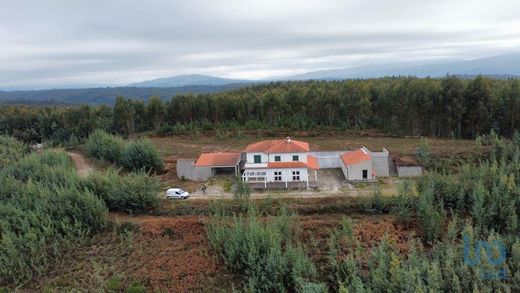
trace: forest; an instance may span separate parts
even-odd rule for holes
[[[454,138],[471,138],[494,131],[501,136],[510,137],[520,124],[520,82],[516,80],[497,80],[480,76],[467,80],[452,75],[441,79],[427,78],[400,77],[360,80],[288,82],[278,82],[250,86],[221,93],[205,94],[179,94],[164,102],[160,97],[150,97],[147,102],[121,97],[116,98],[114,106],[36,106],[2,105],[0,113],[0,132],[13,136],[25,142],[37,142],[48,141],[60,143],[82,141],[95,129],[101,129],[127,137],[137,133],[150,132],[158,134],[180,134],[198,131],[282,129],[303,131],[326,128],[342,130],[356,130],[375,129],[391,135],[424,136]]]

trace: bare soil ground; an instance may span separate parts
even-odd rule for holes
[[[67,153],[71,158],[73,160],[79,176],[88,176],[92,171],[93,173],[94,169],[92,166],[85,158],[82,153],[76,152],[67,152]]]
[[[148,291],[179,292],[230,292],[233,285],[237,288],[237,281],[218,261],[208,245],[204,225],[208,218],[204,216],[177,216],[173,217],[161,216],[140,216],[134,217],[123,214],[110,213],[110,218],[117,223],[132,223],[139,226],[139,230],[126,236],[109,233],[99,235],[90,241],[90,245],[85,248],[73,250],[62,259],[60,263],[50,268],[49,272],[35,283],[34,291],[44,288],[74,288],[81,291],[99,291],[99,287],[106,290],[111,278],[118,276],[122,283],[122,288],[126,288],[136,280],[147,287]],[[354,223],[354,233],[364,248],[370,248],[387,235],[395,246],[404,251],[408,248],[409,233],[414,233],[414,229],[407,229],[396,222],[392,215],[380,215],[370,216],[351,215]],[[332,229],[338,226],[343,214],[314,214],[298,216],[296,220],[300,227],[302,240],[308,244],[309,252],[319,267],[326,264],[326,242]]]

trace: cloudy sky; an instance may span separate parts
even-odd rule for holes
[[[445,0],[428,1],[408,0],[287,0],[212,0],[161,1],[157,0],[0,0],[0,88],[44,88],[101,85],[122,85],[133,82],[181,74],[207,74],[225,77],[254,79],[295,74],[317,70],[350,67],[356,65],[408,61],[434,62],[451,59],[469,59],[490,56],[517,51],[520,47],[520,1],[469,1]]]

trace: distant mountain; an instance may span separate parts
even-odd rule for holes
[[[195,85],[165,88],[161,87],[150,88],[138,87],[114,87],[98,88],[76,89],[29,90],[23,91],[0,91],[0,102],[9,103],[42,104],[114,104],[116,97],[123,96],[127,98],[131,98],[145,100],[152,96],[158,96],[167,101],[177,94],[190,93],[196,94],[203,93],[213,93],[236,89],[246,84],[227,84],[225,85]]]
[[[471,60],[435,63],[424,63],[416,62],[384,64],[377,64],[363,65],[349,68],[330,70],[315,71],[302,74],[285,77],[275,78],[279,80],[299,80],[318,79],[331,80],[355,78],[374,78],[388,76],[394,76],[441,77],[447,74],[466,76],[475,76],[480,74],[492,77],[520,77],[520,53],[515,53]]]
[[[196,85],[215,86],[233,84],[247,83],[251,83],[251,81],[245,80],[231,79],[211,76],[203,75],[198,75],[195,74],[191,75],[181,75],[170,77],[162,78],[146,81],[129,84],[128,87],[178,87],[192,85]]]

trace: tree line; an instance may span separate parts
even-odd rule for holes
[[[165,102],[158,97],[151,97],[147,102],[119,97],[113,106],[23,106],[3,105],[0,110],[0,131],[26,141],[52,140],[62,142],[70,140],[83,140],[96,128],[126,136],[149,131],[165,134],[194,130],[237,129],[272,129],[307,130],[325,127],[344,130],[376,129],[390,134],[458,138],[472,138],[494,130],[497,134],[510,137],[520,124],[520,84],[518,80],[497,80],[479,76],[473,79],[465,80],[452,75],[439,79],[429,78],[399,77],[359,80],[329,81],[279,82],[250,86],[227,92],[211,94],[180,94]]]

